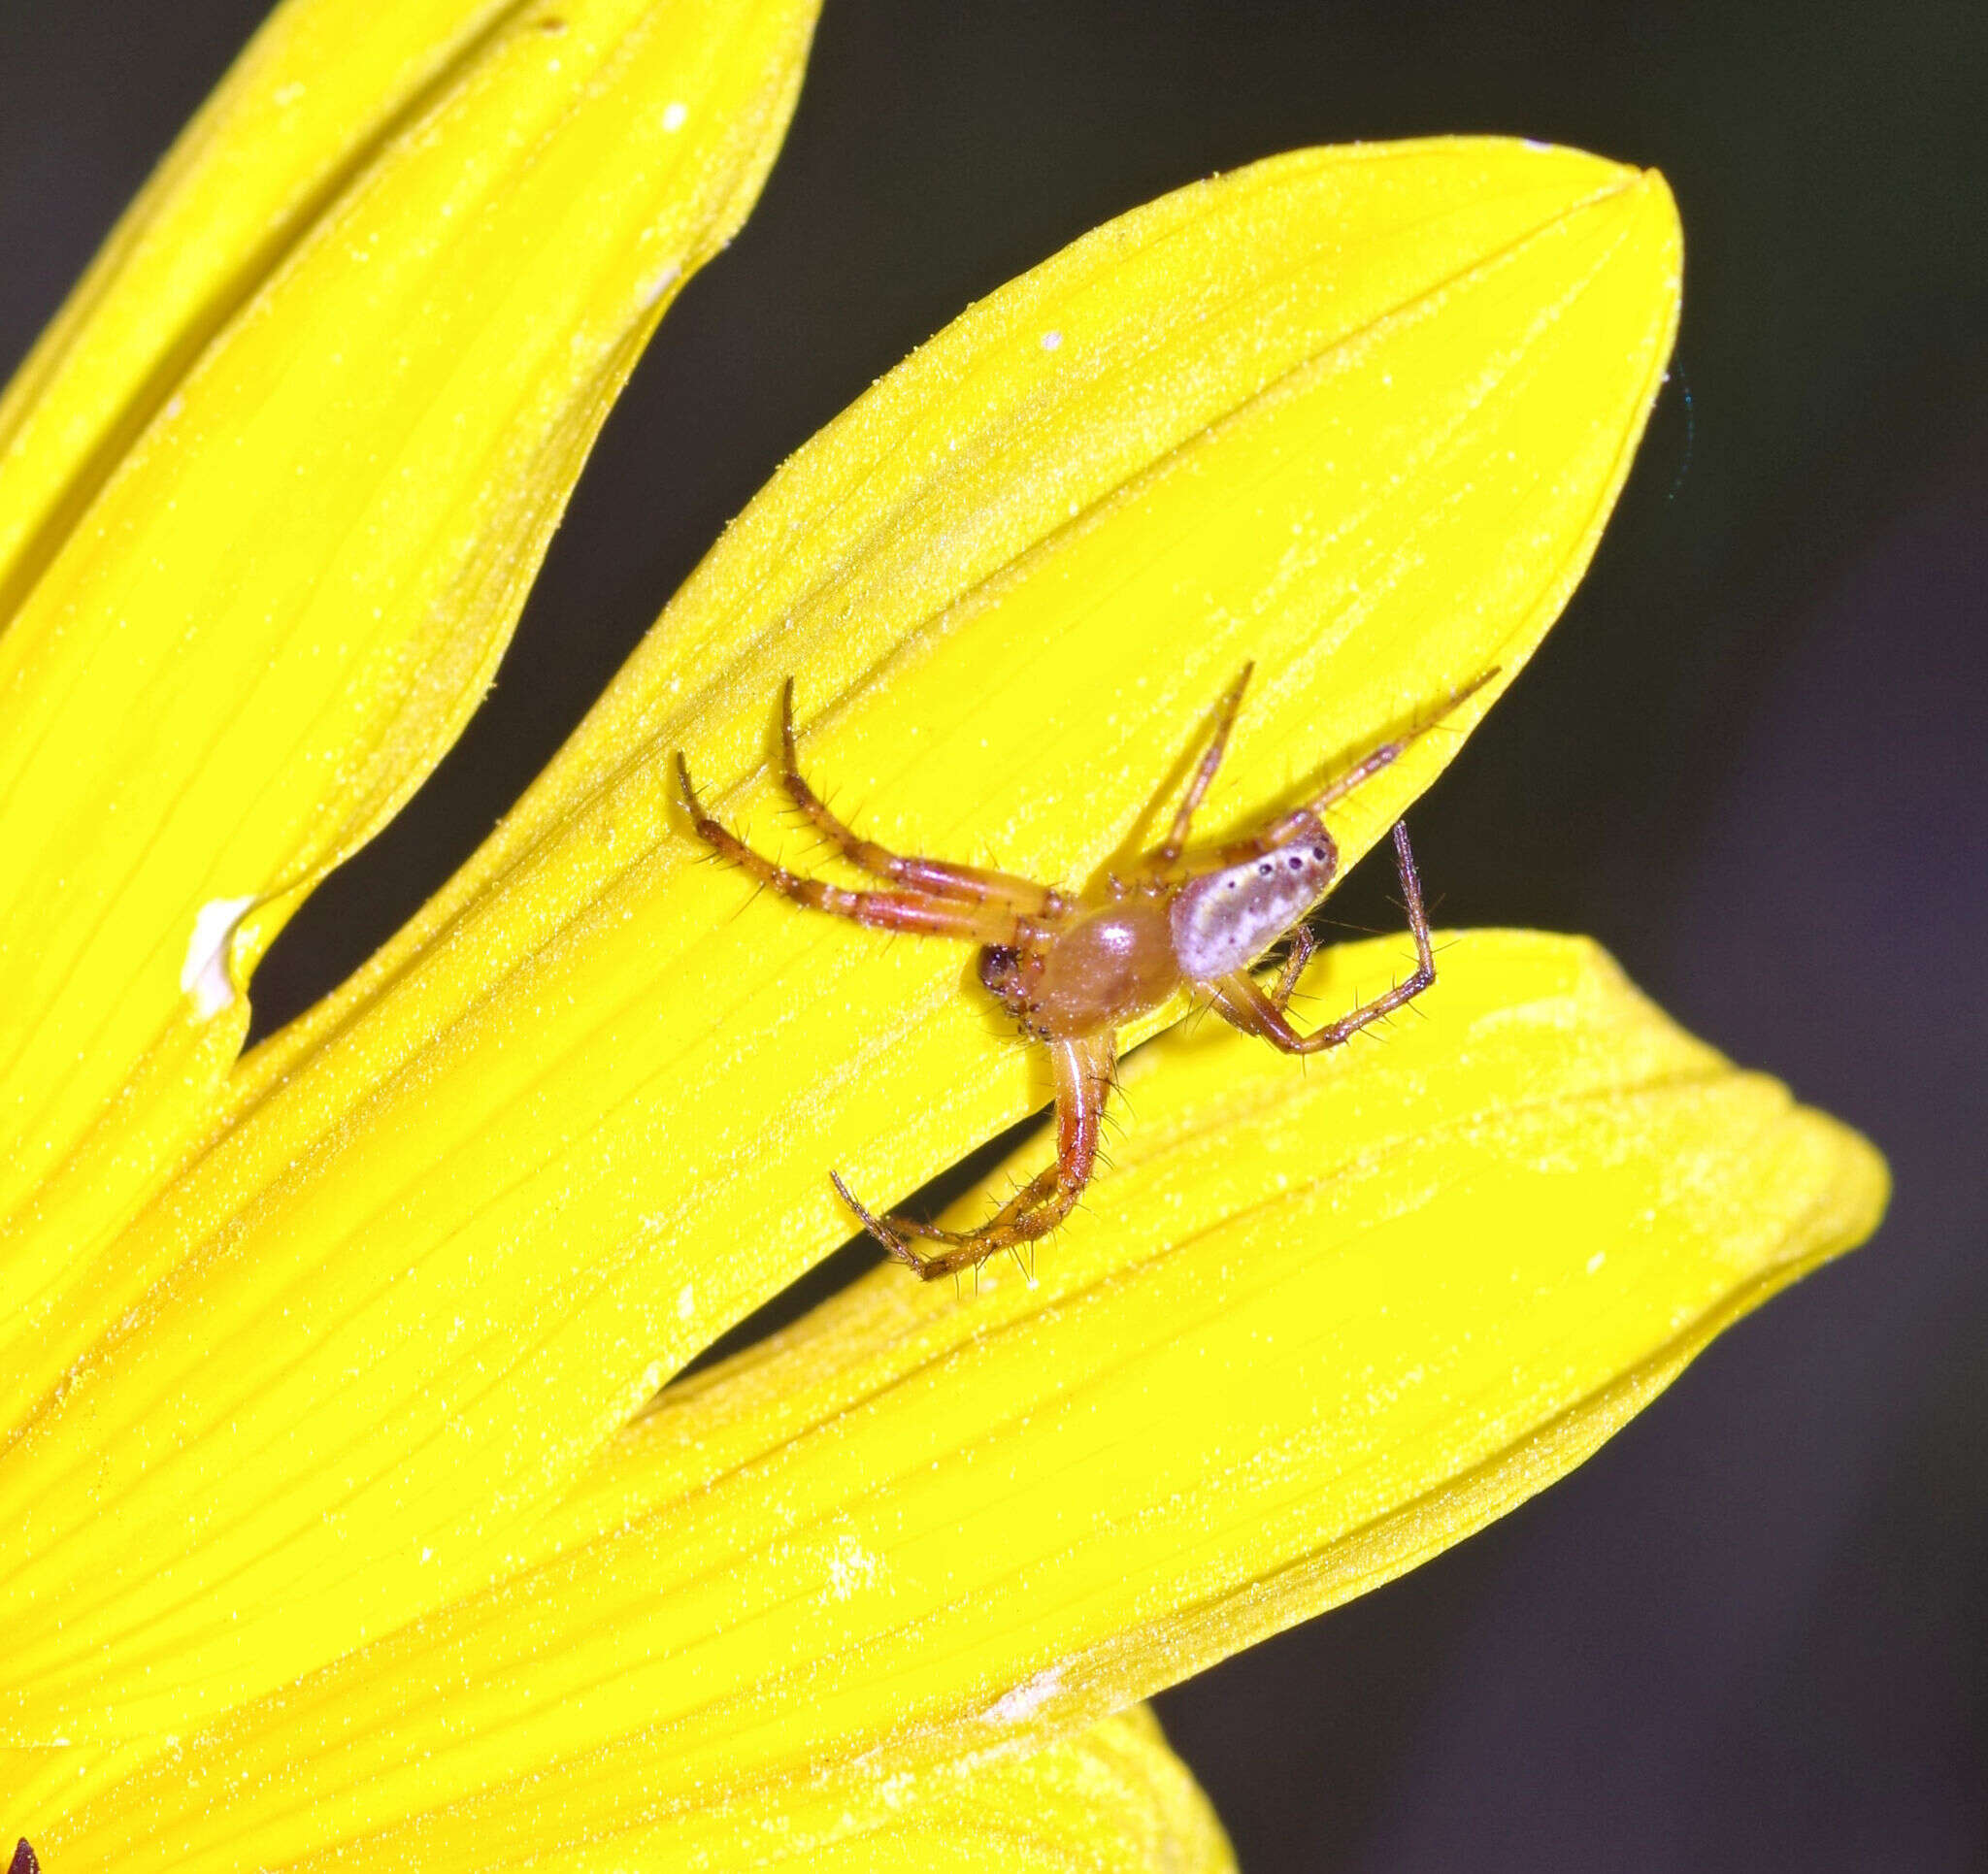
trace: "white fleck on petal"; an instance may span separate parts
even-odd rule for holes
[[[1053,351],[1060,347],[1063,341],[1063,333],[1058,329],[1049,329],[1043,334],[1041,340],[1042,348],[1047,351]]]
[[[220,1012],[234,1002],[236,993],[229,968],[229,951],[240,921],[257,902],[253,896],[212,900],[198,911],[180,977],[181,990],[194,995],[198,1014],[203,1021]]]
[[[663,112],[661,120],[663,129],[668,133],[673,134],[680,130],[687,118],[687,107],[680,101],[672,101],[667,104]]]
[[[878,1558],[865,1549],[852,1536],[844,1535],[827,1559],[830,1594],[836,1600],[846,1600],[861,1588],[869,1586],[876,1578],[879,1566]]]
[[[1063,1667],[1059,1664],[1046,1669],[1004,1694],[980,1714],[980,1722],[991,1725],[1011,1725],[1023,1723],[1033,1718],[1037,1711],[1063,1689]]]
[[[681,275],[680,265],[673,263],[662,268],[640,287],[640,303],[645,310],[653,307],[678,281]]]

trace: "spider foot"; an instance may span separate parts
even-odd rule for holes
[[[907,1217],[875,1215],[853,1193],[840,1175],[831,1169],[830,1178],[842,1200],[892,1258],[926,1282],[977,1269],[990,1256],[1043,1233],[1027,1230],[1018,1234],[995,1225],[959,1235]],[[944,1246],[924,1255],[910,1246],[911,1237],[924,1238]]]
[[[845,1204],[892,1258],[921,1275],[929,1277],[928,1260],[911,1250],[902,1234],[893,1226],[893,1220],[877,1216],[855,1195],[838,1172],[832,1169],[829,1174],[831,1182]]]

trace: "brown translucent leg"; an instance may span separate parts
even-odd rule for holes
[[[1317,947],[1317,939],[1308,926],[1300,924],[1292,935],[1291,947],[1275,983],[1266,993],[1246,971],[1241,973],[1263,998],[1269,1008],[1280,1017],[1286,1010],[1299,979]],[[1245,1033],[1259,1033],[1254,1015],[1237,1012],[1224,999],[1224,986],[1218,986],[1212,1006],[1218,1014]]]
[[[1014,915],[992,906],[950,903],[917,892],[851,891],[793,872],[757,853],[704,810],[692,784],[684,758],[678,754],[678,773],[683,798],[697,835],[721,856],[789,901],[876,929],[958,938],[980,943],[1000,942],[1013,937]]]
[[[1291,949],[1283,965],[1276,982],[1269,993],[1269,999],[1273,1007],[1280,1013],[1286,1008],[1295,990],[1297,982],[1316,949],[1316,938],[1308,925],[1300,924],[1292,935]]]
[[[968,1233],[950,1232],[899,1214],[878,1217],[856,1198],[837,1172],[830,1177],[843,1200],[892,1256],[925,1279],[963,1272],[996,1254],[1048,1234],[1074,1208],[1092,1176],[1098,1152],[1101,1118],[1113,1080],[1115,1042],[1110,1035],[1050,1044],[1055,1076],[1058,1147],[1056,1163],[1022,1189],[987,1223]],[[914,1239],[945,1245],[937,1253],[925,1255],[910,1247]]]
[[[1402,736],[1378,745],[1358,762],[1329,782],[1317,795],[1247,838],[1222,849],[1216,857],[1222,866],[1243,863],[1313,830],[1325,810],[1400,759],[1402,755],[1454,713],[1463,704],[1500,674],[1495,666],[1453,694],[1436,714]]]
[[[1175,865],[1188,840],[1194,816],[1211,785],[1224,755],[1244,690],[1254,668],[1246,662],[1219,707],[1214,732],[1175,816],[1166,838],[1143,856],[1144,867],[1163,872]]]
[[[799,772],[793,723],[793,680],[789,676],[781,687],[781,781],[791,802],[846,860],[862,870],[929,896],[977,904],[996,903],[1025,916],[1052,915],[1063,906],[1060,894],[1032,881],[1000,871],[896,853],[852,832],[817,796]]]
[[[1397,823],[1393,832],[1399,871],[1418,961],[1416,970],[1389,991],[1309,1036],[1300,1036],[1290,1025],[1282,1009],[1290,989],[1281,981],[1282,1001],[1265,992],[1245,970],[1236,972],[1217,983],[1215,1007],[1237,1028],[1264,1038],[1285,1053],[1307,1055],[1341,1045],[1358,1032],[1399,1008],[1429,988],[1436,979],[1431,934],[1405,824]],[[1288,982],[1295,982],[1286,966]]]

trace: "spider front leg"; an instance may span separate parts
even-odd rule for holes
[[[1056,1083],[1057,1162],[1023,1188],[987,1223],[970,1232],[951,1232],[896,1213],[878,1218],[854,1196],[838,1172],[830,1177],[843,1200],[892,1257],[927,1280],[976,1267],[991,1256],[1048,1234],[1071,1213],[1095,1170],[1102,1116],[1115,1069],[1115,1041],[1110,1034],[1050,1045]],[[924,1256],[911,1247],[912,1239],[945,1244],[940,1252]]]
[[[836,816],[800,773],[793,719],[793,680],[790,675],[781,685],[780,758],[782,785],[793,805],[854,867],[925,895],[975,904],[996,904],[1024,916],[1055,915],[1063,906],[1062,896],[1052,889],[1006,872],[911,855],[901,855],[858,835]]]
[[[1397,823],[1392,834],[1409,927],[1417,950],[1417,969],[1403,982],[1310,1035],[1302,1036],[1291,1027],[1283,1011],[1297,978],[1288,962],[1275,995],[1267,994],[1245,970],[1222,978],[1216,986],[1215,1007],[1222,1016],[1243,1032],[1259,1036],[1285,1053],[1307,1055],[1342,1044],[1358,1032],[1398,1009],[1431,987],[1436,979],[1432,937],[1405,823]],[[1311,947],[1303,936],[1296,937],[1308,958]]]
[[[697,835],[718,854],[791,902],[875,929],[951,937],[985,944],[1006,941],[1013,936],[1014,916],[992,904],[950,902],[922,891],[882,892],[850,890],[797,874],[753,850],[705,810],[692,784],[684,756],[677,756],[678,775],[684,802]]]

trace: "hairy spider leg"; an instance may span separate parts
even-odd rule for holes
[[[1305,1056],[1345,1043],[1353,1035],[1408,1003],[1433,985],[1436,975],[1432,939],[1417,873],[1405,824],[1398,822],[1392,832],[1410,932],[1414,938],[1418,961],[1416,970],[1401,983],[1310,1035],[1301,1036],[1286,1020],[1282,1002],[1265,992],[1246,971],[1236,971],[1217,982],[1214,1006],[1221,1015],[1245,1033],[1256,1035],[1283,1052]],[[1286,982],[1279,982],[1285,1002],[1290,994]]]
[[[1291,948],[1281,968],[1277,980],[1269,993],[1269,999],[1273,1007],[1280,1013],[1287,1007],[1302,973],[1317,947],[1317,939],[1308,924],[1300,923],[1292,934]]]
[[[1026,916],[1055,915],[1064,903],[1055,890],[1009,873],[915,856],[900,855],[861,837],[842,822],[813,791],[799,772],[793,719],[793,680],[790,675],[782,684],[780,710],[781,782],[791,802],[847,861],[861,870],[929,896],[978,904],[995,902]]]
[[[1501,667],[1493,666],[1452,694],[1440,710],[1403,736],[1381,744],[1331,783],[1297,811],[1316,816],[1395,761],[1444,721],[1500,674]]]
[[[1473,696],[1499,674],[1500,667],[1492,667],[1453,694],[1435,714],[1403,735],[1381,743],[1331,781],[1319,793],[1258,831],[1217,851],[1212,870],[1245,862],[1310,832],[1318,823],[1324,811],[1394,763],[1424,737],[1440,726]]]
[[[1106,1035],[1051,1043],[1050,1052],[1056,1081],[1057,1161],[1009,1200],[987,1223],[968,1232],[950,1232],[897,1213],[878,1218],[859,1200],[837,1172],[830,1174],[838,1194],[892,1257],[927,1280],[976,1267],[989,1257],[1048,1234],[1071,1213],[1091,1178],[1099,1150],[1101,1118],[1114,1078],[1115,1037]],[[923,1256],[910,1246],[914,1238],[947,1246],[938,1253]]]
[[[1014,918],[988,907],[949,902],[919,892],[852,891],[793,872],[758,853],[706,812],[695,792],[683,755],[677,756],[678,774],[684,801],[697,835],[722,856],[787,900],[874,929],[944,937],[980,943],[999,942],[1013,933]]]
[[[1189,838],[1193,817],[1205,798],[1222,761],[1240,706],[1254,666],[1246,662],[1218,707],[1215,728],[1164,840],[1144,854],[1142,864],[1148,870],[1163,871],[1175,866]]]

